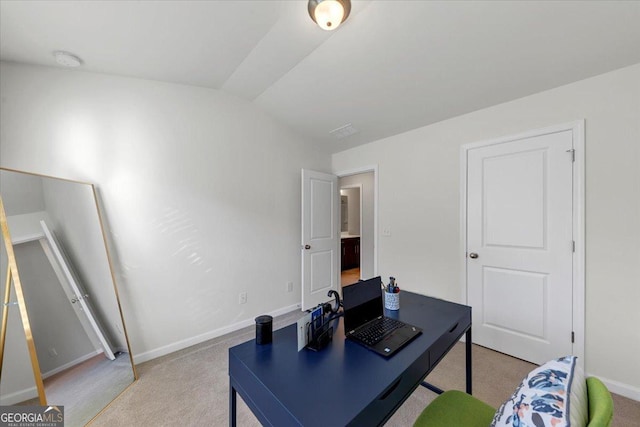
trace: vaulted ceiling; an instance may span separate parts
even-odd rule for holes
[[[82,70],[186,84],[222,90],[247,99],[302,135],[335,152],[432,123],[640,62],[640,1],[353,1],[351,15],[341,27],[331,33],[321,30],[308,16],[306,0],[264,1],[0,1],[0,60],[55,66],[52,51],[67,50],[83,58]],[[350,123],[358,132],[339,140],[328,132]]]

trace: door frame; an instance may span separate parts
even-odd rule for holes
[[[578,356],[578,362],[584,370],[585,361],[585,227],[585,119],[570,122],[489,140],[485,140],[462,145],[460,152],[460,231],[461,292],[462,300],[468,304],[467,261],[467,190],[468,168],[468,152],[472,149],[511,142],[522,139],[566,131],[572,131],[574,160],[573,169],[573,235],[575,246],[573,259],[572,310],[572,329],[574,334],[573,355]]]
[[[374,189],[374,208],[373,245],[373,275],[374,277],[378,275],[378,201],[378,164],[363,166],[342,171],[334,172],[338,179],[354,175],[371,172],[373,173]],[[362,207],[363,201],[362,192],[362,188],[360,188],[361,218],[360,226],[361,230],[360,235],[362,240]],[[337,231],[340,235],[340,228],[341,224],[338,224],[338,229]]]

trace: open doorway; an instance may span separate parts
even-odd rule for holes
[[[341,286],[346,286],[355,283],[359,280],[374,277],[376,272],[375,253],[375,172],[370,170],[362,173],[353,173],[339,177],[338,185],[340,189],[340,226],[341,246],[340,250],[341,272]]]
[[[341,286],[346,286],[357,282],[361,277],[361,250],[360,245],[362,230],[361,231],[362,215],[362,201],[361,194],[362,184],[350,184],[341,183],[339,179],[340,193],[340,202],[341,206],[340,213],[341,235],[340,233],[341,243],[340,253],[341,259]]]

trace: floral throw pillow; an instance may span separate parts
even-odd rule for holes
[[[511,398],[502,404],[494,416],[491,427],[582,427],[586,425],[588,407],[584,374],[576,365],[577,358],[573,356],[566,356],[548,362],[530,372],[517,388]]]

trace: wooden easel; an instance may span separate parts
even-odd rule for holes
[[[0,334],[0,378],[2,375],[2,369],[7,330],[9,308],[11,304],[10,300],[11,290],[11,283],[13,283],[16,295],[17,301],[26,339],[39,398],[40,405],[47,405],[45,391],[36,351],[23,293],[12,243],[9,232],[8,225],[3,203],[0,196],[0,225],[7,252],[8,263],[7,264],[7,276],[3,302],[2,323],[2,328]]]

